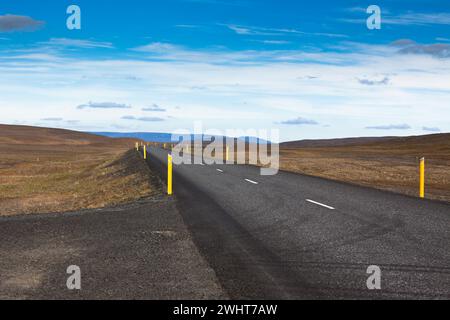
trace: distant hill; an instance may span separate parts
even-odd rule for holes
[[[379,146],[377,147],[386,146],[384,147],[394,146],[399,147],[400,145],[417,148],[421,145],[427,148],[435,146],[443,146],[450,147],[450,133],[442,133],[440,134],[434,134],[417,136],[397,137],[367,137],[353,138],[331,139],[305,140],[293,141],[282,143],[280,147],[287,148],[322,148],[335,147],[358,146]]]
[[[48,128],[27,126],[9,125],[4,125],[0,124],[0,145],[107,145],[116,144],[131,145],[132,140],[126,138],[118,139],[113,139],[98,135],[81,132],[62,129]]]
[[[450,133],[443,133],[439,134],[434,134],[417,136],[399,137],[365,138],[337,139],[333,140],[297,141],[282,144],[280,149],[284,152],[299,152],[301,151],[316,152],[324,154],[330,154],[353,155],[354,158],[363,157],[369,158],[374,157],[380,159],[384,158],[413,159],[420,157],[425,157],[429,160],[441,162],[450,160]]]
[[[281,147],[290,148],[307,147],[305,148],[314,147],[328,147],[351,146],[364,144],[371,143],[377,143],[391,140],[396,138],[394,137],[363,137],[359,138],[348,138],[332,139],[302,140],[296,141],[292,141],[281,143]]]

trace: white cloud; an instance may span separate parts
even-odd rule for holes
[[[283,33],[279,31],[271,29],[253,27],[249,27],[230,24],[226,25],[229,29],[240,35],[256,35],[273,36],[282,35]]]
[[[179,25],[175,25],[175,27],[180,28],[193,29],[201,27],[197,25],[183,24],[177,24]]]
[[[441,129],[436,127],[428,127],[424,126],[423,128],[422,126],[422,130],[430,132],[441,132]]]
[[[393,42],[391,45],[399,48],[398,53],[405,54],[427,54],[439,58],[450,58],[450,44],[443,43],[427,44],[420,44],[413,41],[409,39],[403,39]]]
[[[114,125],[126,126],[130,130],[167,131],[179,128],[191,128],[194,120],[203,120],[208,126],[220,129],[235,128],[270,128],[288,119],[294,119],[299,116],[321,123],[331,123],[331,127],[313,126],[281,126],[282,139],[313,138],[365,135],[369,132],[365,127],[383,124],[408,124],[412,129],[402,131],[406,134],[421,134],[424,122],[449,131],[450,108],[446,102],[450,100],[450,59],[436,59],[429,55],[400,55],[397,47],[346,44],[349,50],[341,52],[314,52],[270,50],[266,51],[192,50],[173,45],[171,52],[164,51],[159,44],[148,49],[159,52],[152,56],[138,55],[123,59],[108,60],[64,58],[43,52],[0,56],[0,107],[3,122],[12,123],[16,120],[31,124],[38,122],[47,115],[57,115],[67,119],[78,119],[79,123],[70,124],[72,128],[106,131],[115,129]],[[160,105],[173,107],[166,110],[165,121],[138,121],[149,114],[141,110],[150,101],[157,101]],[[388,86],[362,86],[355,79],[383,80],[375,74],[393,77]],[[139,106],[132,114],[136,121],[122,120],[124,107]],[[373,134],[383,134],[386,129],[373,130]],[[131,75],[140,81],[127,80]],[[84,110],[76,109],[80,105],[85,105]],[[309,80],[309,75],[314,75],[314,81]],[[103,101],[116,101],[114,105]],[[107,105],[121,108],[106,108]],[[429,112],[423,112],[425,106]]]
[[[156,104],[151,105],[153,106],[147,107],[142,108],[142,111],[151,112],[165,112],[166,110],[167,109],[163,108]]]
[[[430,25],[434,24],[441,25],[450,25],[450,13],[407,13],[394,16],[383,17],[383,23],[391,24],[406,25]]]
[[[357,80],[360,84],[365,85],[371,86],[378,85],[385,85],[389,84],[390,78],[386,76],[385,76],[381,79],[375,79],[361,78],[357,78]]]
[[[336,38],[348,38],[347,35],[331,33],[319,32],[307,32],[296,29],[290,28],[272,28],[253,26],[247,26],[231,24],[218,24],[224,26],[233,31],[238,35],[259,36],[293,36],[291,35],[300,36],[309,35],[329,37]]]
[[[108,42],[102,42],[90,40],[80,39],[58,38],[51,38],[49,41],[40,43],[43,45],[56,46],[67,47],[90,48],[112,48],[114,47],[112,43]]]
[[[46,23],[32,18],[28,16],[5,14],[7,15],[0,15],[0,32],[28,31],[34,31],[41,27]]]
[[[440,12],[442,13],[417,13],[411,12],[395,15],[390,14],[390,12],[382,8],[382,24],[400,25],[404,25],[408,26],[413,25],[421,26],[430,25],[450,25],[450,13]],[[351,23],[361,24],[365,24],[367,15],[357,18],[347,18],[339,19],[339,21]],[[363,13],[362,8],[351,8],[346,11],[353,12]]]
[[[366,129],[383,130],[406,130],[411,129],[411,126],[407,124],[392,124],[388,125],[383,125],[371,126],[367,126]]]
[[[253,40],[254,42],[258,42],[266,44],[270,44],[279,45],[288,44],[292,43],[290,41],[282,40]]]
[[[95,102],[88,102],[90,103],[79,105],[78,104],[77,109],[85,109],[89,108],[98,109],[127,109],[131,108],[131,106],[124,104],[117,103],[111,102],[103,102],[99,103]]]
[[[178,51],[182,48],[168,43],[157,42],[156,42],[146,45],[134,48],[135,49],[132,50],[141,52],[158,53],[166,53],[168,52],[177,50]]]
[[[137,117],[129,115],[125,116],[124,116],[120,119],[127,120],[133,120],[147,122],[159,122],[164,121],[164,119],[159,117]]]
[[[43,121],[54,121],[58,122],[59,121],[63,121],[63,118],[54,117],[50,117],[48,118],[44,118],[40,120]]]
[[[300,117],[296,117],[298,118],[282,121],[281,124],[288,125],[317,125],[319,124],[317,121]]]

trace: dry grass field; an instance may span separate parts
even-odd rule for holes
[[[280,152],[281,169],[296,172],[387,190],[417,196],[419,189],[419,172],[418,161],[423,155],[426,159],[426,198],[450,201],[450,134],[437,134],[432,135],[398,138],[347,140],[333,140],[318,142],[311,141],[286,143],[281,145]]]
[[[133,147],[135,141],[127,139],[114,139],[65,130],[17,126],[0,125],[0,215],[26,214],[48,212],[59,212],[90,208],[97,208],[131,201],[160,192],[154,186],[157,181],[137,152],[130,151]]]

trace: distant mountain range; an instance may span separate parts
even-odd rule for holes
[[[427,145],[435,143],[439,144],[443,142],[447,139],[450,141],[450,133],[442,134],[435,134],[418,136],[402,137],[386,136],[388,137],[368,137],[348,138],[328,139],[306,140],[292,141],[281,143],[279,147],[286,148],[334,147],[339,147],[350,146],[391,143],[411,143],[420,144],[424,143]],[[89,132],[89,133],[112,138],[130,138],[139,139],[150,142],[166,143],[175,142],[177,141],[171,141],[172,134],[168,133],[136,132],[127,133],[113,132]],[[239,137],[238,139],[247,143],[264,143],[266,140],[255,138],[257,137]],[[196,141],[200,141],[202,139],[202,135],[193,135],[192,133],[191,138]],[[205,135],[206,139],[209,136]]]
[[[167,143],[172,142],[171,140],[172,134],[168,133],[141,132],[131,132],[127,133],[113,132],[91,132],[89,133],[112,138],[133,138],[151,142]]]
[[[171,140],[173,135],[170,133],[141,132],[130,132],[126,133],[114,132],[89,132],[89,133],[112,138],[133,138],[151,142],[165,143],[176,142]],[[267,141],[256,137],[239,137],[238,139],[244,141],[248,143],[256,143],[258,142],[263,143]],[[191,139],[198,141],[202,140],[202,137],[207,138],[211,136],[207,135],[196,135],[192,134]]]

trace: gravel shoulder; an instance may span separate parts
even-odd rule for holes
[[[222,299],[227,298],[216,278],[215,274],[199,253],[176,207],[176,199],[163,196],[157,196],[130,204],[108,209],[88,210],[70,213],[27,215],[0,217],[0,299],[148,299],[152,300],[167,299]],[[66,282],[69,276],[66,272],[69,265],[78,265],[81,269],[81,290],[72,291],[67,289]]]

